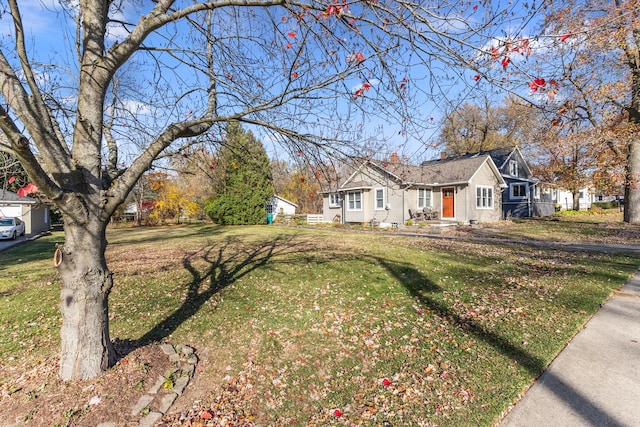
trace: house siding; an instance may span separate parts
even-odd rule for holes
[[[26,198],[22,198],[21,201],[16,201],[17,194],[8,192],[9,196],[9,200],[2,200],[2,196],[0,196],[0,217],[19,217],[25,224],[25,234],[35,234],[50,230],[51,220],[48,207],[40,203],[36,199]],[[6,193],[0,193],[3,195]]]
[[[442,202],[443,188],[454,188],[454,218],[446,218],[458,222],[481,221],[498,221],[501,217],[501,204],[500,189],[504,182],[491,158],[487,156],[462,160],[458,163],[454,161],[430,163],[419,166],[412,166],[386,162],[381,166],[371,162],[366,162],[346,180],[343,185],[333,192],[341,194],[343,206],[339,207],[330,207],[331,189],[326,189],[323,194],[323,213],[325,221],[331,221],[339,214],[343,223],[370,224],[374,218],[379,225],[405,224],[410,217],[409,210],[417,214],[422,208],[418,209],[418,189],[431,189],[431,208],[438,213],[436,219],[442,219]],[[476,184],[493,188],[493,209],[476,209]],[[359,192],[361,196],[361,208],[357,210],[349,210],[349,196],[350,192]],[[383,204],[376,200],[380,189],[383,189]]]
[[[458,220],[466,222],[473,220],[480,222],[492,222],[499,221],[502,216],[502,192],[499,181],[486,162],[478,171],[471,180],[470,185],[464,188],[464,192],[465,208]],[[482,209],[477,208],[476,194],[476,188],[479,186],[493,188],[493,209]]]

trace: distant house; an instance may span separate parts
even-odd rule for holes
[[[502,196],[502,202],[503,218],[516,217],[532,217],[552,215],[558,202],[558,191],[553,185],[545,183],[534,177],[522,153],[518,147],[508,147],[473,154],[490,155],[500,172],[507,185]]]
[[[148,218],[150,214],[153,210],[155,206],[156,201],[145,201],[140,203],[136,202],[129,203],[125,206],[124,213],[124,218],[128,221],[142,221]]]
[[[592,189],[586,187],[579,190],[577,194],[580,210],[586,210],[590,209],[593,202],[615,200],[615,197],[598,197]],[[572,210],[574,205],[574,196],[572,192],[567,190],[558,190],[557,197],[557,204],[560,205],[561,210]]]
[[[272,214],[272,221],[275,221],[279,214],[286,215],[295,215],[298,205],[284,198],[277,195],[274,195],[272,199],[266,203],[266,207],[267,215]]]
[[[459,159],[449,159],[426,162],[419,166],[401,164],[394,152],[389,162],[365,161],[340,185],[333,188],[325,188],[323,192],[323,212],[324,220],[344,223],[374,223],[383,226],[389,226],[423,218],[434,220],[468,223],[473,222],[492,222],[500,220],[502,216],[501,193],[506,184],[494,162],[489,155],[471,156]]]
[[[30,197],[20,197],[15,193],[8,191],[0,190],[0,217],[16,217],[21,219],[25,224],[25,234],[35,234],[50,230],[51,225],[51,220],[49,208],[38,200]]]

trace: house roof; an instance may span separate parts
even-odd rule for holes
[[[500,171],[503,171],[509,160],[515,160],[514,158],[517,153],[521,160],[521,164],[523,164],[526,169],[528,175],[531,175],[531,171],[528,164],[519,148],[516,146],[506,147],[466,154],[452,158],[448,158],[445,160],[456,159],[461,159],[473,157],[490,155],[496,166]],[[537,180],[533,179],[532,182]]]
[[[382,175],[404,185],[440,186],[465,184],[469,183],[481,167],[486,163],[500,181],[500,185],[506,185],[499,171],[491,157],[486,153],[424,162],[418,166],[395,163],[374,161],[370,160],[364,161],[338,189],[338,191],[343,191],[373,188],[372,180],[355,179],[360,176],[359,172],[365,171],[367,167],[375,169]],[[375,175],[370,177],[375,180]]]
[[[298,205],[297,204],[282,197],[274,194],[274,198],[276,198],[280,200],[293,206],[298,207]]]
[[[481,166],[487,162],[497,175],[501,175],[489,155],[478,155],[469,157],[440,160],[436,160],[425,162],[420,167],[413,167],[410,175],[404,180],[416,184],[432,184],[437,185],[466,183],[470,181]]]
[[[38,200],[27,196],[23,197],[17,196],[19,195],[10,191],[0,190],[0,203],[6,203],[8,202],[16,204],[34,204],[38,203]]]

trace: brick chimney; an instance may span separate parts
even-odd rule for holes
[[[393,164],[398,164],[399,162],[399,157],[397,152],[393,152],[390,157],[390,163]]]

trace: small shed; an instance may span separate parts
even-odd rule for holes
[[[267,216],[271,215],[271,220],[275,221],[278,215],[295,215],[298,205],[284,198],[277,195],[274,195],[272,199],[267,202],[266,207]]]
[[[18,194],[8,191],[0,190],[0,217],[16,217],[21,219],[25,224],[25,234],[35,234],[50,230],[51,225],[51,219],[49,209],[46,205],[42,203],[37,199],[25,196],[21,198]]]

